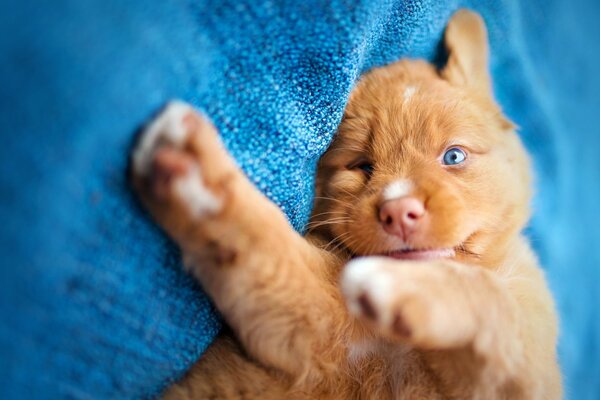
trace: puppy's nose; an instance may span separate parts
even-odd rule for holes
[[[423,202],[413,197],[406,196],[396,199],[386,201],[380,206],[379,213],[379,218],[384,230],[389,234],[405,239],[417,229],[426,212]]]

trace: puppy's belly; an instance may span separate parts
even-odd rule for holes
[[[296,387],[282,375],[267,369],[249,359],[236,341],[229,333],[221,334],[186,375],[164,393],[164,398],[168,400],[230,399],[299,400],[319,399],[324,400],[370,399],[387,400],[404,400],[422,398],[434,400],[442,398],[436,385],[419,352],[398,346],[391,347],[384,344],[366,345],[361,343],[349,360],[348,369],[340,368],[335,385],[328,384],[326,388],[307,391]]]

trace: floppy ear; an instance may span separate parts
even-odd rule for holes
[[[491,95],[491,85],[488,67],[488,60],[489,56],[487,32],[483,19],[477,13],[463,9],[456,12],[451,18],[445,32],[445,45],[448,52],[448,62],[441,72],[441,76],[452,84],[458,86],[467,86],[477,90],[488,91]]]

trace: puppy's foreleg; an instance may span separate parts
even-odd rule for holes
[[[169,106],[144,133],[133,156],[134,183],[144,203],[158,222],[182,248],[185,265],[200,281],[248,353],[263,364],[287,372],[294,380],[305,378],[329,362],[335,351],[333,341],[343,307],[334,285],[321,278],[328,262],[325,255],[310,245],[293,230],[280,210],[257,190],[236,166],[224,148],[214,127],[184,103],[176,103]]]
[[[540,398],[539,381],[548,378],[538,371],[541,360],[530,360],[534,353],[545,358],[531,341],[533,335],[553,334],[542,330],[544,326],[552,329],[552,319],[532,329],[526,317],[541,312],[552,314],[551,310],[540,308],[543,302],[533,307],[531,301],[517,295],[510,285],[493,273],[479,267],[463,265],[452,261],[413,262],[376,258],[366,258],[351,262],[343,273],[342,288],[350,311],[371,325],[389,340],[403,342],[420,350],[447,393],[458,398],[474,398],[478,399],[501,398],[521,399]],[[521,282],[525,285],[532,284],[527,276]],[[554,349],[548,347],[547,352],[554,354]]]

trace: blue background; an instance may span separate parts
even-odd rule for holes
[[[315,164],[334,134],[351,87],[361,72],[406,56],[435,59],[444,26],[452,12],[462,5],[481,11],[489,26],[496,95],[508,115],[521,126],[521,135],[534,157],[537,177],[535,217],[528,231],[547,271],[562,319],[560,353],[569,399],[600,399],[599,299],[600,101],[599,2],[489,0],[473,1],[384,0],[334,1],[178,1],[58,0],[47,2],[0,0],[0,30],[0,377],[0,398],[152,398],[185,371],[203,351],[219,329],[218,317],[199,287],[180,271],[178,252],[134,201],[126,178],[127,158],[137,129],[169,99],[181,97],[212,116],[231,152],[254,182],[285,211],[296,228],[301,229],[309,216]]]

